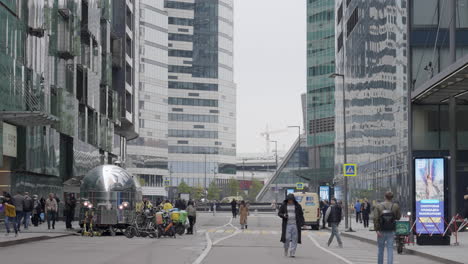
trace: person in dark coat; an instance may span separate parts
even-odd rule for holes
[[[329,206],[328,201],[329,200],[324,200],[322,203],[321,209],[322,211],[322,229],[326,229],[326,220],[325,218],[326,212]]]
[[[340,234],[338,230],[338,227],[342,219],[342,208],[337,204],[337,200],[334,198],[331,199],[331,204],[328,209],[325,216],[327,221],[332,229],[330,238],[329,239],[327,245],[330,246],[335,236],[336,236],[340,249],[341,247],[342,249],[343,245]]]
[[[232,217],[235,218],[236,218],[237,214],[237,202],[234,198],[230,204],[231,204]]]
[[[364,228],[368,228],[369,227],[369,223],[371,208],[370,204],[367,199],[365,199],[361,207],[363,223],[364,223]]]
[[[67,230],[72,229],[72,222],[74,219],[75,210],[77,201],[73,193],[72,193],[66,198],[64,212],[66,224],[66,228]]]
[[[301,228],[305,223],[303,212],[301,205],[297,202],[293,194],[288,194],[287,198],[280,207],[278,215],[282,220],[282,229],[281,242],[284,243],[284,255],[287,256],[289,251],[291,257],[295,257],[295,253],[297,244],[301,244]]]
[[[463,217],[466,219],[468,219],[468,188],[467,186],[466,191],[464,197],[464,206]]]

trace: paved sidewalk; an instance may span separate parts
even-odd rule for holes
[[[442,263],[449,263],[460,264],[467,263],[468,253],[468,232],[461,232],[458,239],[459,247],[452,244],[456,241],[453,236],[451,240],[452,245],[448,246],[430,246],[406,245],[406,249],[408,254],[413,254],[439,261]],[[352,227],[356,232],[342,232],[342,235],[348,237],[357,239],[361,241],[370,243],[375,244],[377,243],[377,237],[375,232],[368,229],[364,229],[363,224],[357,224],[353,220]],[[344,224],[340,226],[343,231],[344,227]],[[372,229],[372,224],[370,226]]]
[[[36,227],[32,225],[29,226],[29,230],[25,230],[22,228],[20,232],[16,238],[12,227],[9,228],[11,232],[7,237],[5,234],[6,232],[4,223],[0,223],[0,247],[10,246],[25,243],[33,242],[50,239],[73,235],[77,234],[76,231],[70,231],[66,230],[64,221],[59,221],[61,222],[56,222],[55,229],[48,230],[46,222]],[[78,223],[74,221],[73,225],[75,228],[78,227]]]

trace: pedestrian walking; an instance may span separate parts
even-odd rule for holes
[[[216,214],[217,205],[217,201],[215,200],[213,200],[212,205],[212,211],[214,217]]]
[[[327,246],[331,246],[330,245],[336,235],[337,242],[338,240],[339,247],[343,247],[343,245],[340,234],[338,228],[339,225],[342,219],[342,209],[337,203],[336,197],[331,199],[331,204],[327,210],[326,214],[326,218],[329,225],[332,228],[330,237],[328,241]]]
[[[188,217],[189,223],[189,227],[187,231],[187,234],[193,235],[194,225],[195,227],[196,221],[196,209],[193,201],[190,200],[188,203],[187,209],[186,209]]]
[[[468,188],[467,186],[466,191],[464,197],[464,204],[463,217],[468,220]]]
[[[72,224],[73,219],[74,221],[75,210],[77,201],[74,194],[72,193],[71,192],[67,198],[66,196],[64,212],[65,215],[66,229],[69,230],[73,229]]]
[[[39,198],[38,200],[38,195],[33,195],[33,209],[32,216],[31,220],[33,225],[37,227],[39,225],[40,221],[40,215],[42,211],[42,207]]]
[[[31,219],[32,212],[34,208],[34,202],[32,198],[30,197],[28,192],[25,192],[24,196],[23,207],[23,212],[24,216],[23,221],[24,229],[28,231],[29,223]]]
[[[284,256],[288,256],[288,252],[291,257],[295,257],[296,250],[297,248],[297,244],[301,244],[301,229],[304,224],[304,220],[303,211],[301,206],[296,200],[293,194],[290,193],[279,209],[278,215],[282,220],[282,229],[281,242],[284,243]]]
[[[237,203],[236,199],[233,199],[230,204],[231,204],[232,217],[235,218],[237,217]]]
[[[45,203],[45,214],[47,219],[48,229],[50,230],[51,224],[52,222],[52,229],[55,229],[55,224],[58,207],[58,204],[55,198],[53,193],[50,193],[48,198]]]
[[[16,192],[18,193],[14,196],[13,197],[12,201],[16,211],[16,223],[18,232],[22,231],[21,230],[21,226],[22,220],[24,216],[23,206],[24,204],[24,197],[20,192]]]
[[[18,235],[18,226],[16,222],[16,207],[14,206],[12,197],[8,193],[4,192],[4,199],[2,203],[4,208],[5,216],[5,220],[4,218],[6,230],[7,233],[4,235],[8,236],[10,233],[10,224],[12,224],[15,232],[15,237],[19,236]]]
[[[329,207],[329,205],[328,200],[324,200],[322,206],[321,211],[322,209],[322,229],[326,229],[326,213]]]
[[[40,202],[41,206],[41,210],[39,222],[40,224],[44,223],[45,219],[45,209],[46,199],[43,197],[41,197]]]
[[[362,223],[361,210],[361,202],[358,200],[357,200],[354,206],[355,211],[356,215],[356,223],[360,222],[361,223]]]
[[[398,204],[397,204],[392,201],[394,196],[392,192],[385,192],[385,202],[378,204],[375,208],[374,223],[374,227],[376,231],[378,240],[378,264],[383,264],[384,250],[386,246],[387,250],[387,264],[393,264],[393,252],[395,232],[396,227],[395,222],[401,218],[401,212]]]
[[[248,206],[244,200],[242,201],[241,202],[239,208],[240,221],[241,229],[247,229],[248,225],[247,223],[247,219],[249,214],[249,210]]]
[[[371,208],[370,204],[367,199],[365,199],[361,206],[362,213],[362,217],[364,225],[364,228],[368,228],[369,227],[369,223]]]

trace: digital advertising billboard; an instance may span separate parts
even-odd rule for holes
[[[330,198],[330,186],[320,186],[319,188],[319,192],[320,200],[329,200]]]
[[[444,205],[444,192],[445,170],[445,160],[442,158],[415,158],[415,182],[416,222],[416,232],[419,234],[444,234],[444,220],[445,216]]]

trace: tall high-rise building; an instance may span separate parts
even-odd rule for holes
[[[168,113],[169,125],[168,129],[169,177],[170,185],[176,186],[183,181],[192,186],[208,186],[213,179],[227,179],[236,174],[236,86],[233,81],[233,0],[194,0],[174,1],[166,0],[165,7],[169,17],[168,51],[169,55],[168,68],[168,100],[169,108]]]
[[[164,9],[164,0],[142,0],[139,4],[139,13],[137,25],[140,34],[136,37],[135,56],[139,56],[139,82],[135,84],[138,90],[138,108],[139,138],[129,142],[128,146],[127,167],[129,171],[139,178],[144,196],[153,198],[167,196],[163,178],[168,177],[168,144],[167,140],[168,122],[168,81],[168,18],[167,13]]]
[[[135,9],[136,1],[112,0],[80,0],[54,1],[2,0],[0,4],[0,184],[0,190],[11,191],[26,191],[44,196],[51,192],[61,193],[64,182],[75,176],[83,176],[93,167],[103,164],[111,164],[118,160],[125,162],[126,141],[139,135],[135,125],[134,97],[138,93],[133,89],[134,57],[123,56],[133,44],[125,46],[124,32],[133,39],[133,15],[127,16]]]
[[[407,198],[410,194],[408,171],[408,95],[407,64],[407,1],[402,0],[369,1],[365,0],[344,0],[335,2],[336,22],[336,61],[337,73],[343,75],[335,78],[336,118],[335,122],[336,136],[335,151],[336,181],[343,182],[344,144],[346,142],[347,162],[357,164],[358,176],[350,180],[350,197],[382,199],[384,191],[392,190],[403,208],[409,208],[409,202]],[[345,110],[346,127],[343,121],[343,110]]]
[[[335,27],[334,12],[335,8],[334,1],[324,0],[317,0],[315,1],[307,1],[307,101],[306,125],[307,141],[309,148],[309,157],[310,177],[315,178],[320,178],[320,181],[331,183],[333,179],[334,171],[335,109],[335,81],[329,77],[335,70]]]

